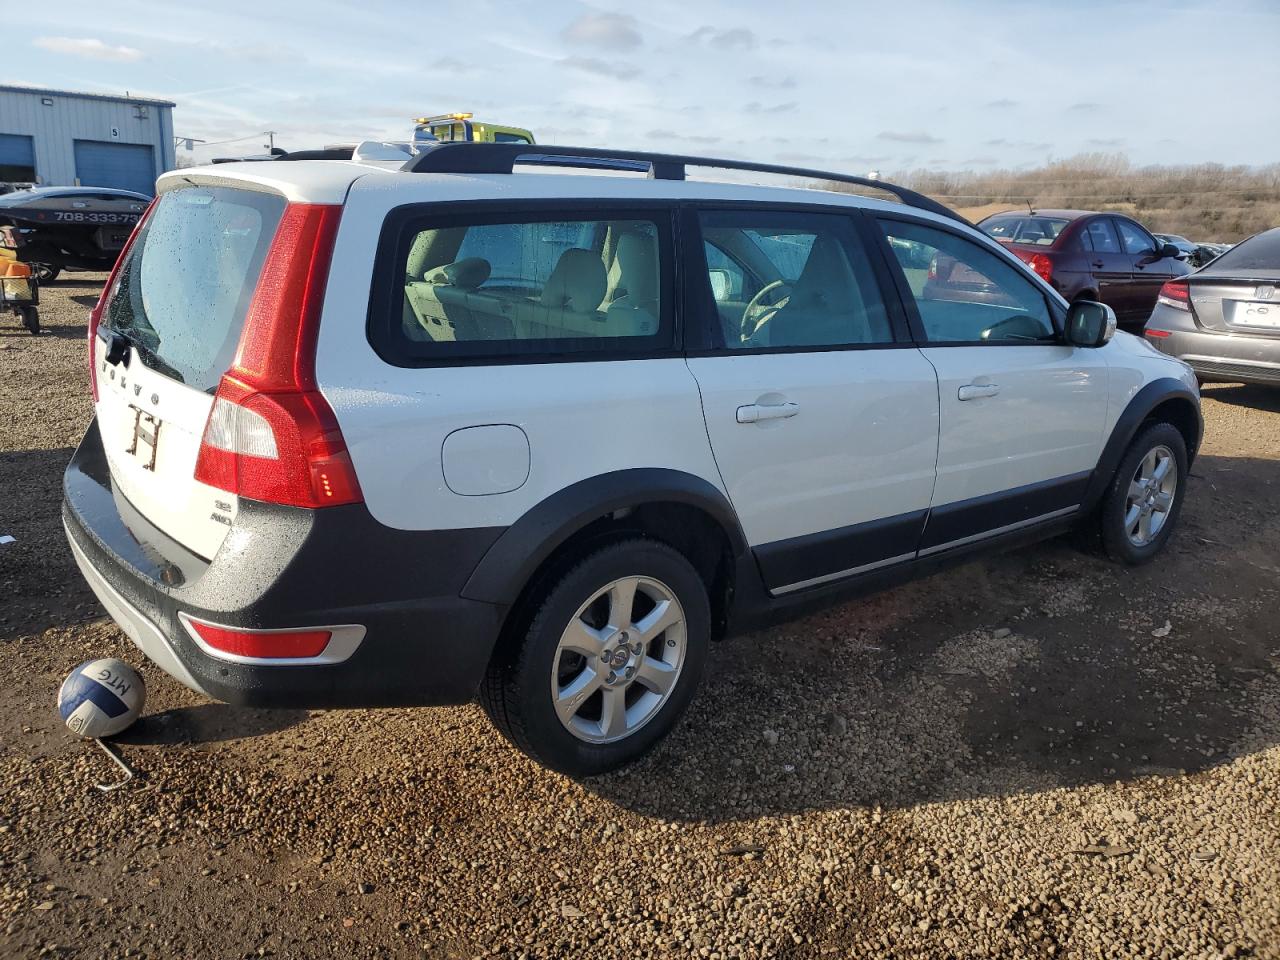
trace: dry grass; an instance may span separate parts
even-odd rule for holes
[[[1006,209],[1055,208],[1120,211],[1133,216],[1154,231],[1180,234],[1196,241],[1235,242],[1256,232],[1280,225],[1280,163],[1259,167],[1209,165],[1133,167],[1122,154],[1084,154],[1034,169],[944,173],[922,170],[898,174],[889,178],[935,198],[975,220]]]

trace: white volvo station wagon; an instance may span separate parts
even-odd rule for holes
[[[639,757],[670,730],[690,702],[713,641],[986,551],[1094,524],[1114,559],[1139,564],[1159,552],[1175,526],[1202,428],[1196,380],[1185,365],[1122,333],[1105,305],[1065,302],[1017,259],[941,205],[892,184],[812,171],[667,155],[531,145],[443,143],[411,156],[385,144],[169,172],[91,314],[90,345],[96,416],[65,474],[64,523],[78,566],[108,611],[152,661],[187,685],[214,698],[250,705],[314,708],[480,702],[503,734],[538,761],[573,775],[598,774]],[[894,198],[685,180],[686,166],[776,173],[877,188]]]

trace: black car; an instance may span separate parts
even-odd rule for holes
[[[16,191],[0,196],[0,226],[14,226],[18,259],[31,265],[38,280],[43,283],[52,282],[63,269],[109,270],[150,201],[150,197],[130,191],[99,187],[43,187]]]

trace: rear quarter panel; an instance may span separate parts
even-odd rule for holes
[[[723,493],[707,439],[697,386],[682,357],[619,361],[517,363],[401,368],[385,362],[375,352],[366,334],[367,313],[378,237],[387,213],[396,205],[442,199],[423,176],[421,186],[385,182],[379,177],[357,182],[348,198],[336,243],[318,340],[317,373],[320,389],[333,408],[352,457],[368,509],[379,522],[397,529],[414,530],[509,526],[538,503],[571,484],[604,473],[638,467],[664,467],[702,477]],[[442,453],[448,435],[464,428],[500,424],[514,425],[528,437],[528,477],[518,488],[488,495],[457,493],[446,482]]]

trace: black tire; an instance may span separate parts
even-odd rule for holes
[[[636,760],[653,748],[676,724],[693,697],[707,656],[712,621],[706,586],[690,562],[680,552],[656,541],[636,537],[598,548],[536,586],[523,611],[513,611],[518,631],[495,653],[480,689],[480,702],[495,726],[512,744],[538,762],[575,778],[608,772]],[[576,736],[560,720],[552,703],[551,679],[562,634],[583,605],[600,590],[619,579],[639,576],[658,581],[670,590],[684,612],[685,651],[683,665],[666,698],[648,720],[622,739],[605,743],[591,743]],[[590,710],[590,698],[579,709]],[[661,645],[663,633],[654,641]]]
[[[1140,429],[1117,468],[1116,473],[1103,498],[1099,512],[1101,539],[1107,554],[1114,560],[1131,565],[1146,564],[1161,551],[1174,530],[1181,510],[1188,478],[1188,460],[1185,440],[1177,428],[1166,422],[1153,422]],[[1130,538],[1125,521],[1129,506],[1129,488],[1142,462],[1150,452],[1162,446],[1172,453],[1177,472],[1176,484],[1165,520],[1156,534],[1146,544],[1138,545]]]
[[[61,272],[61,268],[50,264],[42,263],[30,263],[33,275],[41,285],[53,283],[57,279]]]
[[[31,306],[18,307],[20,312],[24,327],[32,334],[37,336],[40,332],[40,325],[37,307]]]

